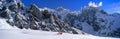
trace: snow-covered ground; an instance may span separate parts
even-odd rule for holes
[[[64,33],[61,35],[57,35],[57,32],[43,31],[37,30],[33,30],[27,29],[29,30],[23,29],[18,29],[9,25],[8,22],[7,24],[5,19],[0,19],[0,39],[120,39],[120,38],[104,37],[102,37],[90,35],[82,35],[72,34]]]
[[[57,32],[50,32],[44,31],[32,30],[28,30],[22,29],[24,30],[16,29],[1,29],[0,32],[0,39],[118,39],[120,38],[115,38],[105,37],[101,37],[89,35],[76,35],[72,34],[64,33],[61,35],[57,35]]]

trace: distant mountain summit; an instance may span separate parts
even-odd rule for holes
[[[0,16],[1,18],[5,18],[7,20],[6,22],[10,24],[12,26],[16,26],[21,29],[25,28],[26,29],[31,28],[29,29],[38,30],[48,31],[63,32],[77,34],[84,34],[86,33],[95,35],[104,36],[120,36],[120,22],[119,18],[120,20],[120,15],[118,14],[108,14],[103,10],[102,10],[97,7],[95,7],[89,6],[82,9],[82,12],[74,12],[67,9],[62,8],[62,7],[55,9],[44,8],[42,9],[37,7],[37,6],[33,4],[32,3],[30,7],[25,7],[23,3],[19,0],[0,0]],[[78,30],[82,32],[81,33],[79,32],[78,31]]]

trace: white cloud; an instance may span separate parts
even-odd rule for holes
[[[102,6],[102,2],[101,3],[100,1],[99,6]]]
[[[87,5],[94,7],[98,7],[102,6],[102,2],[98,2],[100,3],[98,4],[94,2],[89,2],[89,4]]]

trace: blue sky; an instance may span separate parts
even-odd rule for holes
[[[68,9],[70,9],[72,11],[79,11],[82,7],[87,6],[88,6],[88,3],[91,2],[95,2],[97,4],[100,2],[102,2],[102,6],[100,8],[108,12],[109,13],[119,12],[120,14],[120,0],[22,0],[22,2],[26,5],[24,6],[28,6],[27,7],[31,5],[29,4],[35,4],[39,7],[42,8],[46,7],[54,9],[58,7],[62,7]]]

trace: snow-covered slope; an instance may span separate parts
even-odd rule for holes
[[[0,29],[11,29],[13,27],[11,26],[7,23],[5,19],[1,19],[0,17]]]
[[[11,25],[11,26],[15,26],[21,29],[25,28],[28,29],[29,28],[35,30],[51,31],[57,32],[61,32],[72,33],[77,34],[77,32],[73,29],[72,28],[70,25],[62,20],[59,19],[57,15],[56,16],[53,12],[49,12],[53,10],[51,9],[48,10],[47,8],[41,9],[39,9],[35,4],[31,4],[30,7],[25,7],[20,0],[1,0],[0,2],[2,2],[0,8],[0,17],[3,18],[7,19],[7,21],[5,21]]]
[[[87,35],[86,33],[86,35],[82,35],[72,34],[64,33],[61,35],[57,35],[58,32],[54,32],[42,31],[38,30],[24,29],[19,29],[15,27],[10,26],[6,21],[6,19],[4,19],[0,18],[0,39],[118,39],[118,38],[104,37],[100,37],[91,35]]]
[[[120,15],[118,14],[108,14],[103,10],[102,10],[98,7],[91,7],[93,6],[84,7],[81,12],[73,11],[68,10],[70,9],[65,9],[61,7],[56,9],[42,8],[37,7],[35,4],[31,4],[30,7],[25,7],[23,3],[19,0],[0,0],[0,18],[4,18],[6,20],[1,21],[3,19],[0,19],[1,28],[2,29],[6,28],[7,29],[11,29],[13,25],[14,26],[15,26],[21,29],[30,29],[37,30],[46,31],[61,32],[67,33],[78,34],[85,34],[83,33],[87,34],[86,33],[99,36],[115,36],[113,37],[117,36],[120,37],[120,22],[119,18],[120,20]],[[9,26],[7,27],[4,26]],[[9,24],[6,24],[7,23]]]
[[[0,29],[19,29],[17,27],[9,25],[6,21],[6,19],[0,18]]]
[[[82,35],[72,34],[64,33],[61,35],[57,35],[57,32],[51,32],[45,31],[33,30],[19,29],[0,29],[0,39],[120,39],[118,38],[106,37],[102,37],[90,35]]]
[[[68,23],[74,27],[80,30],[90,34],[104,36],[120,36],[120,31],[119,33],[120,28],[120,24],[119,26],[120,22],[119,18],[120,20],[120,15],[118,14],[107,14],[107,11],[106,13],[103,9],[102,11],[99,7],[93,7],[90,6],[83,8],[81,13],[80,13],[76,15],[75,15],[71,13],[69,13],[65,16],[64,21]]]

